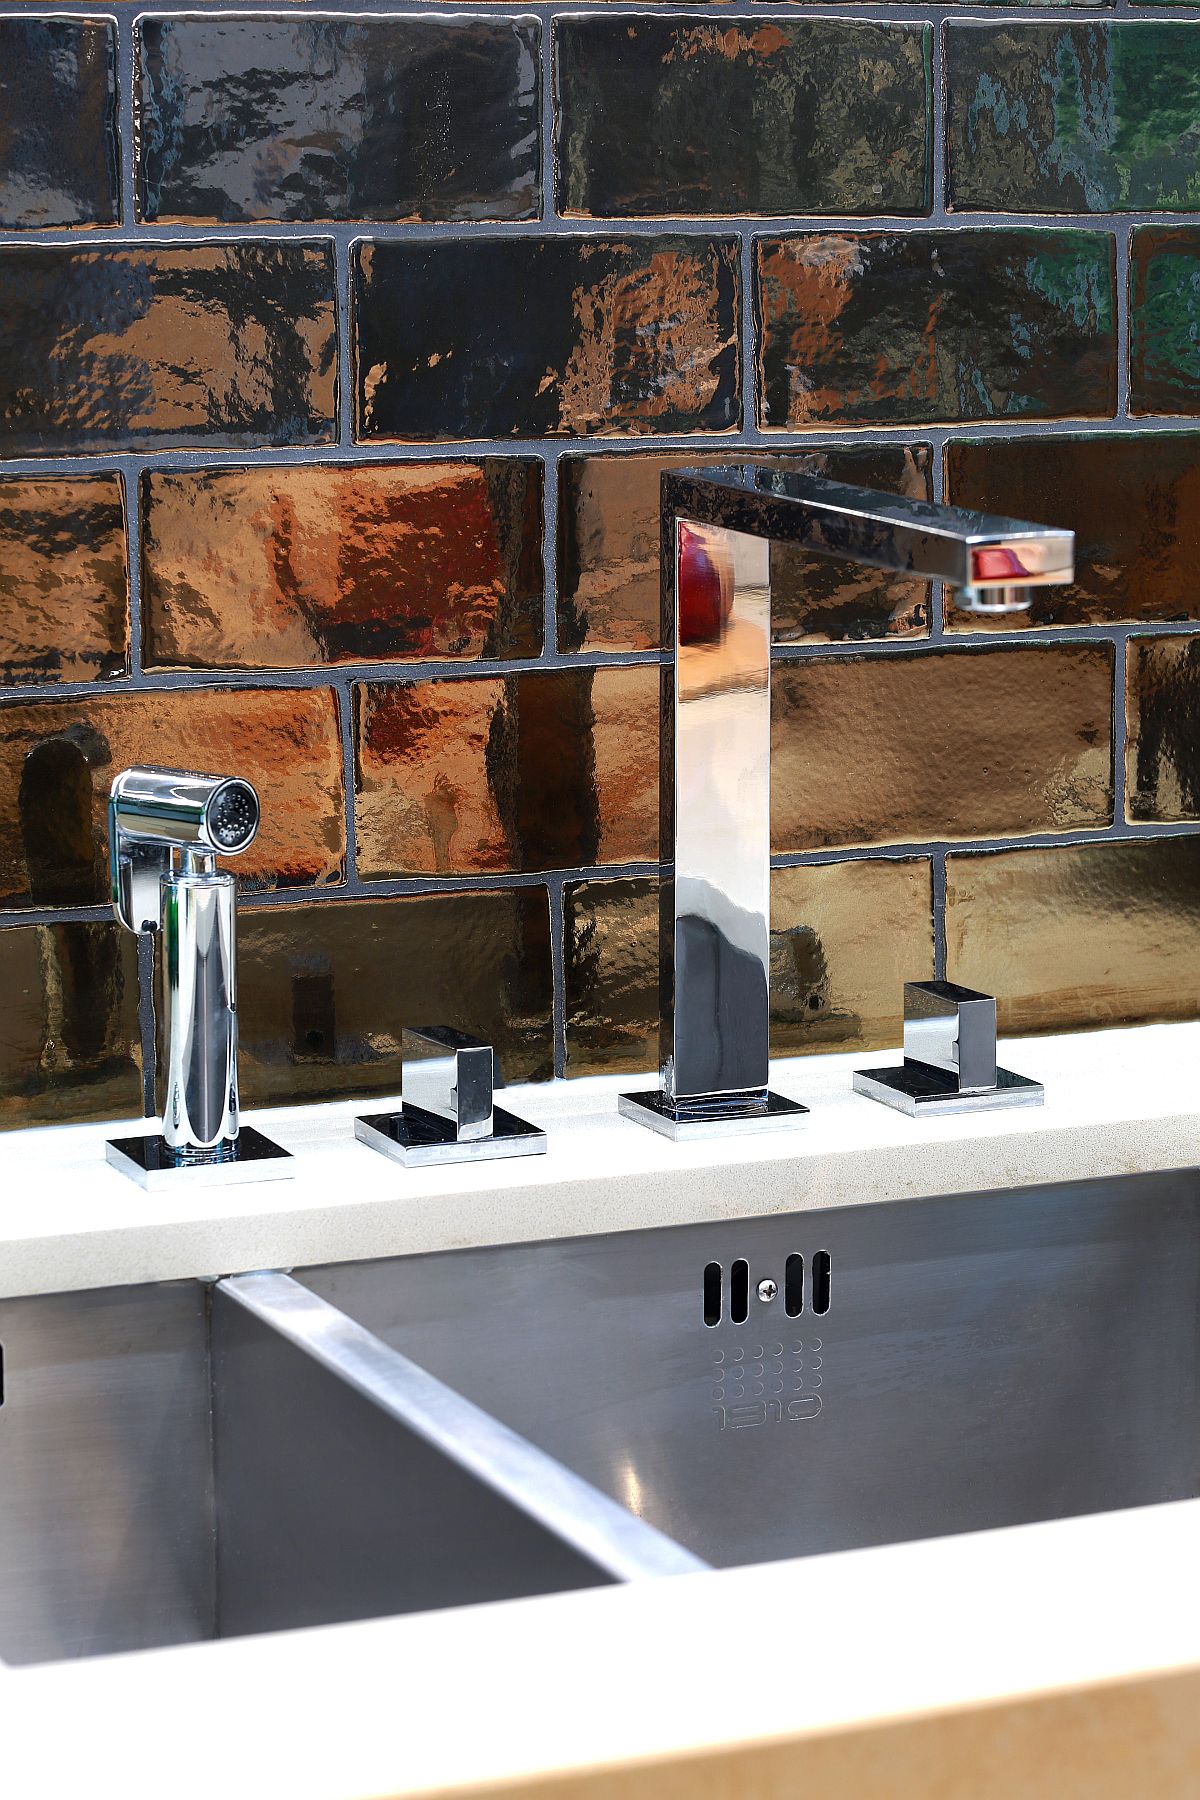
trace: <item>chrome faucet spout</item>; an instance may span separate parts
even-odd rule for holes
[[[771,549],[778,544],[798,547],[813,556],[941,581],[965,611],[999,613],[1027,608],[1034,588],[1074,578],[1073,532],[763,467],[731,466],[666,473],[662,478],[662,639],[672,658],[663,670],[660,733],[660,812],[664,867],[660,904],[660,1089],[621,1097],[622,1113],[675,1138],[793,1122],[807,1110],[769,1091],[769,982]]]

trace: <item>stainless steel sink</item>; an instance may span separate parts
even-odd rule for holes
[[[0,1660],[26,1663],[532,1594],[702,1567],[695,1559],[284,1275],[263,1273],[216,1284],[174,1283],[0,1302]]]
[[[1187,1171],[842,1209],[309,1270],[303,1281],[567,1466],[713,1565],[727,1565],[1133,1506],[1195,1495],[1200,1487],[1197,1375],[1200,1344],[1200,1174]]]

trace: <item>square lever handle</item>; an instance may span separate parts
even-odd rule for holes
[[[356,1118],[356,1138],[405,1165],[414,1166],[545,1153],[545,1133],[494,1104],[494,1088],[503,1084],[492,1046],[450,1026],[405,1027],[402,1038],[403,1102],[399,1111]]]
[[[913,1117],[942,1113],[956,1113],[1000,1106],[1040,1105],[1045,1095],[1041,1084],[996,1066],[996,1002],[993,996],[943,980],[907,982],[904,989],[903,1062],[899,1067],[857,1071],[853,1078],[854,1090]]]

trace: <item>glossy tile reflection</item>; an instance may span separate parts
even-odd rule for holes
[[[367,901],[243,908],[239,917],[239,1011],[242,1097],[250,1105],[400,1093],[402,1029],[415,1018],[439,1020],[476,1034],[495,1047],[506,1080],[549,1078],[553,1063],[549,908],[543,887]]]
[[[933,945],[930,870],[927,858],[846,862],[774,870],[771,881],[771,1048],[774,1055],[890,1046],[898,1041],[902,981],[932,972]],[[573,882],[564,890],[568,1074],[653,1070],[658,1058],[658,895],[653,878]]]
[[[21,703],[0,709],[0,905],[70,906],[108,901],[106,806],[112,778],[124,766],[140,763],[238,773],[253,782],[261,797],[263,822],[252,846],[236,860],[239,880],[250,887],[303,886],[342,881],[345,863],[344,801],[337,703],[330,689],[188,689]]]
[[[365,878],[563,868],[655,858],[658,852],[658,669],[637,667],[530,672],[501,678],[362,685],[356,691],[356,817],[359,873]]]
[[[823,475],[924,499],[932,498],[931,453],[927,444],[830,447],[788,456],[738,450],[697,455],[689,450],[665,454],[626,453],[564,458],[559,462],[558,565],[558,639],[560,650],[637,650],[657,647],[659,641],[660,577],[659,489],[661,472],[673,468],[710,466],[731,460]],[[812,642],[922,635],[928,631],[928,585],[837,562],[808,557],[789,545],[772,550],[772,633],[775,642]]]
[[[773,683],[772,832],[775,852],[1062,831],[1105,826],[1112,819],[1112,648],[1106,643],[1057,647],[908,652],[891,655],[822,657],[777,664]]]
[[[538,26],[534,20],[443,16],[319,17],[263,14],[238,17],[184,15],[143,19],[139,24],[141,133],[139,211],[148,220],[454,220],[531,218],[537,215],[539,160]]]
[[[570,236],[489,238],[433,243],[364,243],[354,252],[356,438],[422,441],[538,435],[729,431],[740,422],[738,248],[730,238],[663,236],[620,239]]]
[[[1131,820],[1166,821],[1200,818],[1200,737],[1196,722],[1200,712],[1200,637],[1188,635],[1165,638],[1130,638],[1127,648],[1126,704],[1127,722],[1127,815]]]
[[[762,323],[759,350],[760,424],[769,429],[803,429],[826,422],[888,424],[999,417],[1108,417],[1116,407],[1113,240],[1105,233],[1046,228],[1027,230],[813,233],[757,241],[757,294]]]
[[[946,450],[947,498],[955,504],[1063,526],[1076,532],[1076,579],[1072,584],[1031,589],[1030,611],[989,622],[983,615],[965,615],[947,603],[946,628],[961,631],[1158,620],[1171,621],[1200,617],[1200,435],[1177,433],[1124,433],[1117,435],[993,438],[953,442]]]
[[[71,477],[16,479],[0,482],[0,685],[87,681],[122,674],[128,665],[129,611],[125,531],[120,477],[112,473]]]
[[[16,926],[0,931],[0,990],[4,995],[4,1027],[0,1035],[0,1130],[47,1123],[140,1115],[142,1108],[141,1054],[137,1010],[136,942],[113,922],[76,922],[41,926]]]
[[[1200,101],[1200,26],[1185,22],[1097,22],[1011,25],[951,25],[947,28],[949,197],[952,209],[1028,212],[1109,212],[1121,210],[1193,210],[1200,199],[1200,154],[1194,124]]]
[[[555,62],[559,111],[556,140],[559,208],[571,216],[630,217],[676,214],[920,213],[928,209],[928,66],[931,32],[928,26],[824,20],[741,21],[718,25],[663,17],[562,17],[555,24]]]
[[[322,243],[260,242],[91,248],[0,247],[0,454],[13,456],[185,445],[307,444],[332,438],[336,380],[332,250]]]
[[[1170,414],[1193,415],[1200,413],[1200,229],[1193,227],[1146,227],[1138,227],[1132,232],[1130,280],[1130,408],[1136,414]]]
[[[490,458],[480,461],[161,471],[144,475],[142,610],[147,667],[286,668],[359,661],[537,656],[543,645],[541,463],[530,459]]]
[[[115,23],[109,18],[9,16],[0,19],[0,229],[40,229],[114,224],[120,218],[120,195]]]
[[[1200,966],[1200,836],[950,856],[947,863],[947,975],[953,980],[997,993],[1000,1031],[1012,1033],[1055,1032],[1194,1018]]]

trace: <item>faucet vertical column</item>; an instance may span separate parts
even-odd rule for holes
[[[664,871],[660,899],[660,1089],[621,1097],[620,1112],[675,1139],[795,1122],[807,1109],[768,1090],[770,814],[770,543],[765,537],[681,518],[663,507],[663,641],[673,656],[663,671],[660,764],[661,843],[672,863]]]

